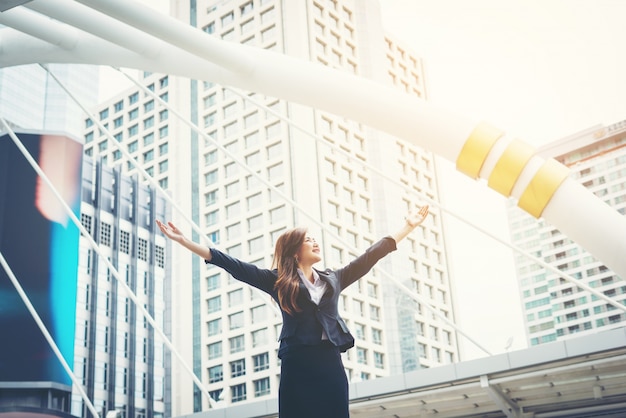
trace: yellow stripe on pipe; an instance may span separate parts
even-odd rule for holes
[[[462,148],[456,162],[456,168],[463,173],[474,179],[478,177],[481,169],[491,149],[498,139],[503,135],[502,131],[484,122],[482,122],[477,125],[468,138]]]
[[[563,181],[568,177],[569,171],[565,166],[553,159],[548,159],[544,163],[535,174],[521,196],[518,202],[518,206],[535,217],[539,218],[552,197]]]
[[[506,149],[497,162],[488,179],[488,186],[503,195],[509,197],[516,182],[523,169],[534,154],[534,148],[522,141],[516,139],[507,145]]]

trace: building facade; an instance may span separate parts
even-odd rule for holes
[[[154,95],[135,86],[99,105],[95,112],[117,141],[112,142],[89,122],[85,129],[86,152],[134,174],[136,169],[116,146],[124,147],[167,192],[181,209],[172,212],[172,220],[197,241],[217,246],[232,255],[261,266],[272,266],[273,244],[280,233],[296,225],[306,225],[322,245],[324,265],[331,268],[344,265],[379,238],[399,228],[408,209],[438,198],[436,165],[432,153],[343,117],[270,97],[215,84],[208,80],[191,80],[159,74],[145,74],[141,81]],[[223,405],[277,396],[280,368],[277,352],[281,320],[276,308],[267,298],[176,246],[167,246],[166,259],[172,261],[172,339],[206,387],[196,388],[191,378],[172,362],[172,412],[175,416],[209,408],[206,393]],[[356,346],[343,356],[349,381],[364,380],[457,361],[459,356],[455,330],[432,314],[432,309],[454,322],[454,311],[440,214],[434,207],[427,221],[400,245],[399,250],[380,262],[372,272],[344,292],[339,311],[356,338]],[[410,94],[426,98],[422,61],[383,30],[378,1],[338,1],[234,0],[178,2],[170,8],[173,16],[225,41],[243,43],[299,57],[395,86]],[[388,279],[393,276],[421,297],[424,303],[416,303]],[[173,115],[174,110],[199,127],[197,131]],[[187,215],[201,228],[202,236],[191,230]]]
[[[65,133],[77,138],[83,136],[83,111],[63,89],[51,75],[38,65],[26,65],[0,69],[0,115],[15,129],[23,129]],[[99,71],[97,66],[81,65],[49,64],[49,71],[57,78],[86,106],[94,106],[98,100],[98,89],[93,87],[98,83]]]
[[[168,326],[165,320],[170,309],[169,292],[165,263],[165,239],[156,234],[153,219],[166,216],[167,204],[154,190],[139,182],[137,176],[122,176],[120,168],[114,168],[86,157],[83,166],[81,223],[98,245],[97,252],[85,237],[81,235],[77,294],[74,372],[97,411],[103,416],[126,417],[159,417],[170,416],[166,394],[166,373],[169,369],[169,356],[165,355],[164,343],[120,281],[124,281],[137,300],[154,319],[160,330]],[[91,416],[78,391],[74,387],[72,401],[72,414],[76,416]],[[118,273],[117,277],[104,261],[105,256]]]
[[[605,328],[623,327],[626,320],[626,314],[612,305],[539,265],[524,255],[516,254],[515,259],[521,294],[522,305],[529,344],[534,345],[570,338],[574,335],[593,333]],[[626,216],[626,121],[607,126],[597,126],[547,145],[539,150],[542,156],[554,158],[571,169],[571,176],[620,213]],[[581,247],[569,239],[558,230],[541,219],[536,219],[511,205],[509,209],[509,218],[513,244],[570,276],[620,302],[626,304],[626,289],[621,278]]]

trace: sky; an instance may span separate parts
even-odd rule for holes
[[[428,100],[471,120],[483,120],[536,147],[600,124],[610,124],[626,119],[626,0],[380,0],[384,27],[423,59]],[[474,181],[457,172],[451,162],[438,158],[441,170],[439,182],[442,205],[468,222],[462,222],[451,216],[444,216],[444,225],[447,232],[447,251],[457,308],[456,315],[457,325],[484,348],[493,354],[527,347],[511,249],[476,230],[472,225],[476,225],[506,242],[510,241],[505,211],[506,199],[488,188],[483,181]],[[460,341],[464,360],[486,356],[485,352],[462,337]],[[143,0],[150,6],[167,12],[167,0]]]
[[[626,119],[626,2],[619,0],[427,0],[380,0],[385,25],[392,34],[401,39],[424,61],[428,100],[472,120],[484,120],[536,147],[600,124],[607,125]],[[447,217],[448,251],[458,305],[457,318],[460,328],[492,353],[502,352],[510,341],[510,350],[526,347],[519,296],[513,270],[511,250],[454,218]],[[483,181],[474,181],[455,171],[451,162],[444,161],[440,190],[445,207],[507,242],[509,233],[504,210],[506,199],[488,188]],[[461,341],[466,359],[484,356],[483,352],[466,341]]]

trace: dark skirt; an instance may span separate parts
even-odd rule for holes
[[[339,349],[326,341],[319,345],[298,347],[290,350],[282,356],[280,384],[279,391],[279,418],[349,418],[348,395],[348,384]]]

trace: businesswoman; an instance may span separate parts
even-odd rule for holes
[[[338,300],[341,291],[364,275],[383,257],[396,249],[396,245],[426,218],[429,206],[424,206],[406,215],[404,225],[394,234],[384,237],[347,265],[336,270],[318,270],[312,266],[321,261],[319,244],[307,232],[306,228],[296,228],[286,231],[277,239],[272,269],[263,269],[232,257],[214,248],[207,248],[186,238],[174,224],[155,221],[163,234],[203,258],[205,262],[221,267],[235,278],[267,293],[279,304],[283,320],[278,355],[281,360],[281,375],[279,389],[279,418],[349,418],[348,395],[348,384],[340,354],[354,345],[354,339],[338,312]]]

